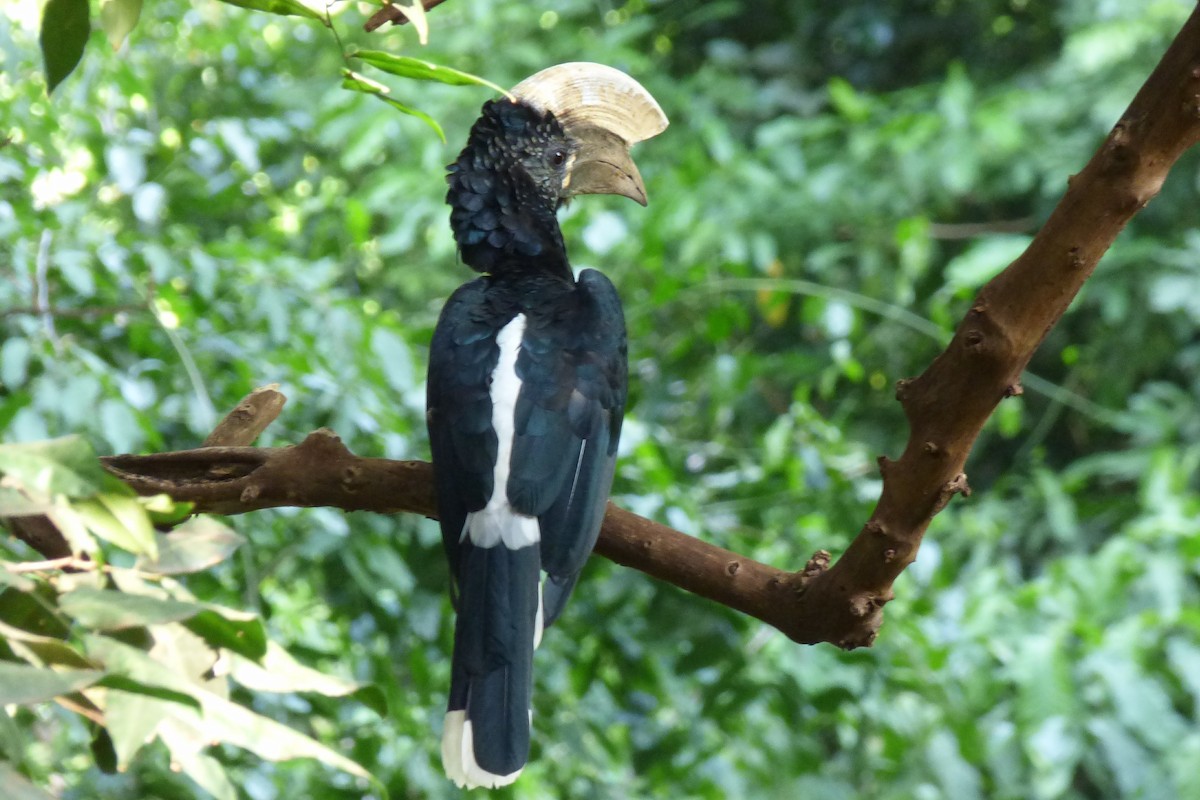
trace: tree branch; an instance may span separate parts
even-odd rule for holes
[[[826,571],[829,554],[819,550],[800,573],[785,572],[713,546],[610,505],[596,552],[763,620],[800,643],[832,642],[845,649],[872,644],[882,620],[882,608],[893,596],[892,583],[914,558],[930,521],[956,493],[970,493],[963,465],[982,427],[1001,399],[1020,393],[1019,375],[1122,228],[1158,191],[1177,158],[1200,139],[1200,9],[1196,10],[1106,140],[1083,170],[1069,181],[1067,192],[1025,253],[981,290],[949,345],[919,378],[897,382],[897,393],[911,429],[908,444],[898,461],[879,457],[884,489],[873,514],[839,561]],[[325,506],[390,513],[404,511],[435,515],[431,465],[356,457],[329,431],[318,431],[291,448],[216,447],[146,456],[116,456],[102,459],[106,467],[142,493],[165,492],[211,512],[233,514],[274,506]]]
[[[219,423],[205,440],[201,447],[250,445],[279,414],[287,400],[278,390],[276,383],[255,390],[248,395]],[[13,534],[47,559],[63,559],[71,556],[71,548],[65,537],[51,519],[42,514],[20,517],[0,517],[0,525],[7,525]]]
[[[242,446],[252,444],[265,429],[276,419],[286,403],[286,398],[278,389],[278,384],[272,384],[256,389],[244,398],[233,411],[226,415],[203,442],[202,447]]]
[[[355,456],[333,432],[323,429],[312,433],[299,445],[281,448],[217,447],[140,456],[122,455],[101,458],[106,469],[142,494],[166,493],[178,500],[194,502],[198,512],[237,514],[278,506],[333,506],[344,510],[386,513],[410,512],[437,518],[432,466],[422,461],[396,461]],[[768,622],[796,639],[805,633],[792,624],[796,597],[808,578],[828,565],[829,554],[820,550],[802,573],[789,573],[733,553],[609,504],[596,553]]]
[[[1020,393],[1019,375],[1126,223],[1156,195],[1175,161],[1200,139],[1200,8],[1196,9],[1118,123],[1083,170],[1068,181],[1068,190],[1025,252],[981,290],[948,347],[919,378],[897,382],[896,392],[910,425],[910,438],[899,461],[879,458],[884,481],[882,495],[869,521],[832,569],[812,579],[796,613],[829,631],[845,632],[845,646],[870,645],[882,620],[881,607],[893,597],[892,582],[914,558],[930,521],[956,493],[968,491],[963,465],[982,427],[1001,399]]]
[[[371,16],[363,27],[365,32],[371,32],[390,21],[393,26],[406,24],[409,20],[406,14],[397,6],[393,5],[389,2]],[[426,12],[442,4],[445,0],[422,0],[421,4]]]

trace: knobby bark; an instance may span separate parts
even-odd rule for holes
[[[896,389],[911,431],[900,459],[879,458],[884,488],[873,514],[840,559],[829,568],[830,554],[819,550],[799,572],[783,571],[707,543],[609,504],[596,552],[601,555],[765,621],[800,643],[831,642],[846,649],[872,644],[895,580],[914,559],[929,522],[956,493],[970,493],[963,465],[981,429],[1000,401],[1021,391],[1019,375],[1126,223],[1156,195],[1176,159],[1200,139],[1200,9],[1193,13],[1131,105],[1084,169],[1068,181],[1068,190],[1025,253],[981,290],[948,346],[917,379],[898,381]],[[196,503],[199,510],[232,515],[274,506],[331,506],[349,510],[435,515],[431,466],[424,462],[358,458],[329,431],[317,431],[292,448],[215,447],[145,456],[119,455],[103,459],[105,466],[141,493],[164,493]],[[261,413],[275,415],[280,408],[268,405]]]

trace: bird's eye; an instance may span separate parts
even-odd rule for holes
[[[554,166],[560,166],[566,161],[566,154],[564,150],[560,149],[554,149],[551,154],[551,161]]]

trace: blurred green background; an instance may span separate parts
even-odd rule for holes
[[[977,289],[1019,253],[1140,86],[1194,5],[1183,0],[1130,2],[709,0],[512,3],[454,0],[431,12],[427,47],[409,27],[362,33],[367,4],[337,4],[332,19],[345,43],[428,59],[509,85],[554,62],[592,59],[629,71],[657,97],[673,124],[634,151],[651,196],[647,210],[619,198],[582,198],[561,215],[574,266],[606,271],[624,296],[630,332],[631,398],[614,495],[627,508],[780,568],[799,569],[817,547],[839,552],[867,518],[880,488],[874,457],[899,454],[907,435],[892,383],[918,373],[941,348]],[[1200,798],[1200,413],[1200,211],[1200,155],[1192,151],[1120,239],[1031,364],[1024,396],[1003,402],[966,465],[975,493],[936,517],[917,561],[899,581],[876,647],[851,653],[796,645],[761,624],[597,558],[537,657],[534,756],[511,798]],[[39,3],[16,0],[0,16],[0,252],[0,441],[27,442],[81,432],[102,454],[194,448],[220,416],[253,387],[277,381],[291,402],[260,443],[291,444],[319,425],[333,428],[358,455],[427,459],[423,414],[425,352],[441,302],[472,274],[455,260],[442,179],[489,90],[407,81],[360,68],[442,124],[448,140],[376,99],[340,89],[341,47],[322,25],[199,0],[148,2],[129,41],[116,53],[97,30],[78,69],[47,99],[37,42]],[[456,797],[438,762],[452,626],[437,525],[421,518],[288,509],[231,519],[247,542],[233,559],[186,582],[197,598],[259,613],[270,636],[308,666],[383,688],[391,710],[384,718],[353,701],[232,688],[234,699],[359,761],[399,797]],[[94,768],[83,723],[47,704],[0,715],[0,755],[56,798],[205,797],[156,743],[120,775]],[[273,764],[224,744],[211,751],[243,798],[359,798],[369,785],[307,759]],[[5,561],[37,557],[14,541],[4,542]]]

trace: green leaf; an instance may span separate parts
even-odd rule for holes
[[[146,510],[135,496],[107,494],[100,494],[98,499],[129,534],[137,546],[130,551],[144,555],[152,559],[157,557],[157,539]]]
[[[0,621],[26,632],[62,639],[69,634],[69,621],[64,618],[53,605],[53,593],[49,586],[35,584],[30,590],[7,587],[0,590]]]
[[[110,498],[105,495],[98,495],[96,499],[76,501],[74,508],[79,517],[93,534],[123,549],[138,554],[147,552],[147,543],[142,537],[148,534],[153,543],[153,532],[144,513],[132,498],[128,498],[142,515],[145,526],[132,529],[114,514],[109,503]]]
[[[945,269],[946,280],[943,291],[954,292],[961,289],[974,291],[983,285],[1007,266],[1026,250],[1033,238],[1023,235],[993,235],[976,241],[963,252],[948,263]]]
[[[252,659],[261,659],[266,652],[266,634],[261,622],[256,618],[242,619],[231,619],[212,610],[204,610],[190,619],[183,621],[183,625],[213,646],[222,647]]]
[[[73,497],[91,496],[117,481],[103,471],[90,444],[80,436],[70,436],[41,442],[0,445],[0,472],[14,479],[26,488],[49,494],[62,494]]]
[[[870,103],[866,95],[858,93],[850,83],[841,77],[835,77],[830,80],[827,88],[830,101],[835,110],[852,122],[861,123],[866,121],[870,115]]]
[[[96,727],[90,745],[90,749],[97,768],[105,774],[110,775],[118,773],[118,761],[113,741],[108,729],[101,727]]]
[[[371,50],[353,50],[348,53],[348,57],[359,58],[368,64],[388,73],[417,80],[437,82],[456,86],[477,85],[489,88],[508,97],[508,92],[497,84],[475,75],[423,60],[405,56],[398,56],[383,51]]]
[[[143,4],[143,0],[106,0],[102,6],[100,16],[101,26],[114,50],[119,50],[127,36],[135,27],[139,19]]]
[[[270,761],[281,761],[297,758],[312,758],[347,773],[366,779],[386,798],[386,789],[362,766],[304,735],[279,723],[261,716],[218,695],[190,683],[176,673],[162,669],[161,665],[142,651],[101,635],[91,634],[84,637],[88,652],[99,658],[111,668],[145,681],[151,676],[162,685],[191,694],[201,703],[202,713],[198,719],[185,714],[177,715],[171,723],[195,725],[201,742],[233,744]]]
[[[201,707],[198,701],[190,694],[161,686],[139,681],[124,675],[108,674],[95,684],[128,693],[140,695],[187,706],[199,711]]]
[[[195,517],[168,534],[158,536],[158,558],[140,558],[136,565],[138,569],[159,574],[174,575],[192,573],[210,568],[224,561],[244,542],[243,538],[227,526],[210,517]]]
[[[139,500],[150,515],[151,521],[156,525],[179,526],[193,513],[194,503],[183,501],[176,501],[168,495],[164,494],[141,496]]]
[[[72,669],[56,670],[0,661],[0,705],[17,704],[31,704],[49,701],[60,695],[68,694],[93,684],[105,674],[99,670],[76,670]]]
[[[31,579],[19,573],[11,572],[0,565],[0,589],[7,587],[12,587],[16,590],[22,592],[30,592],[35,589],[36,583]]]
[[[82,514],[73,507],[64,499],[60,498],[56,503],[53,511],[47,514],[52,523],[62,534],[70,546],[73,553],[98,553],[99,546],[91,534]]]
[[[405,105],[386,96],[390,91],[389,87],[350,70],[344,68],[342,87],[348,89],[375,96],[403,113],[419,118],[432,128],[444,144],[446,140],[442,127],[431,117],[423,112]]]
[[[365,685],[331,676],[297,662],[284,648],[273,642],[268,642],[265,654],[260,663],[235,655],[230,675],[233,680],[249,689],[267,692],[311,692],[333,697],[352,696],[382,716],[387,716],[386,697],[380,688],[374,685]]]
[[[411,107],[405,105],[384,95],[374,95],[402,113],[418,118],[432,128],[442,142],[446,143],[446,138],[442,129],[439,123],[427,114]]]
[[[50,504],[32,499],[21,490],[0,486],[0,517],[16,517],[38,515],[47,513],[51,508]]]
[[[94,666],[78,651],[64,640],[57,638],[33,633],[0,621],[0,634],[16,654],[33,664],[40,666],[53,664],[88,669]]]
[[[159,733],[160,737],[171,753],[173,763],[177,764],[182,771],[218,800],[237,800],[237,791],[220,762],[201,751],[209,744],[197,735],[197,727],[181,724],[181,720],[172,720],[160,727]]]
[[[308,7],[298,0],[222,0],[220,1],[238,7],[281,15],[292,15],[306,17],[320,21],[324,25],[329,26],[323,13]]]
[[[129,692],[118,690],[109,693],[106,706],[106,720],[119,769],[127,767],[140,748],[152,740],[162,725],[173,719],[195,720],[198,711],[189,703],[166,701],[142,692]],[[138,649],[99,634],[86,634],[84,644],[90,656],[105,664],[111,674],[118,674],[139,685],[160,687],[164,691],[191,697],[198,702],[198,696],[203,690],[188,676]]]
[[[61,595],[59,603],[63,612],[73,617],[83,626],[103,630],[117,630],[186,620],[205,610],[197,604],[168,599],[164,599],[106,589],[95,589],[83,587]]]
[[[39,39],[44,61],[48,93],[52,92],[75,68],[82,56],[90,31],[88,0],[47,0],[44,6]]]
[[[343,68],[343,80],[342,87],[348,89],[368,94],[386,94],[390,92],[390,88],[384,84],[373,80],[351,70]]]

